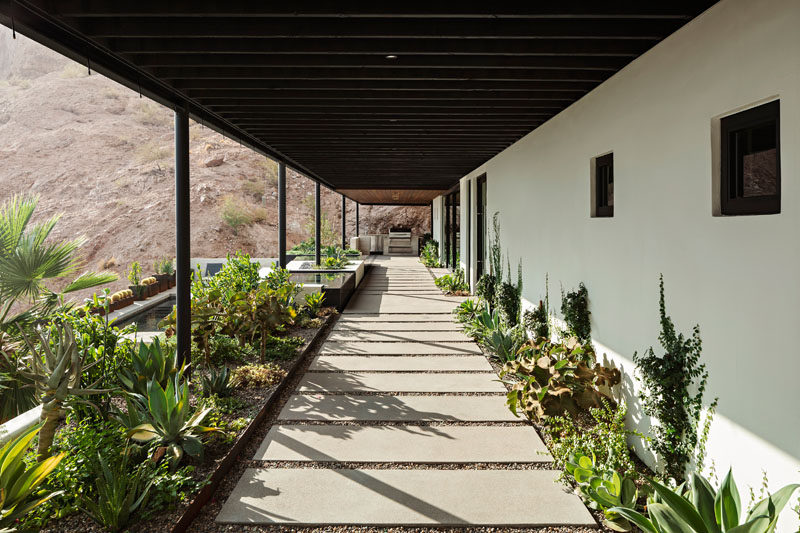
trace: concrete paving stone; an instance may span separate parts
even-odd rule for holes
[[[339,469],[266,468],[246,470],[216,518],[216,522],[242,524],[340,525],[419,526],[446,526],[475,525],[496,527],[531,526],[596,526],[595,521],[577,496],[569,492],[556,480],[558,472],[550,470],[467,470]]]
[[[423,355],[428,354],[432,355],[439,354],[482,354],[475,342],[345,342],[337,341],[335,342],[326,342],[320,350],[319,355],[333,355],[338,354],[355,355],[359,354],[376,355]]]
[[[416,341],[429,342],[447,342],[451,341],[472,342],[472,339],[461,331],[372,331],[368,332],[360,331],[334,331],[328,336],[327,341],[362,342],[412,342]]]
[[[405,393],[409,392],[456,393],[481,392],[505,394],[506,389],[493,373],[429,373],[395,372],[372,373],[368,372],[306,372],[296,389],[301,392],[390,392]],[[504,401],[498,398],[498,402]]]
[[[453,323],[453,316],[451,312],[446,311],[437,313],[352,313],[342,314],[336,324],[355,324],[367,322],[442,322]]]
[[[504,463],[551,462],[552,458],[535,429],[529,425],[507,426],[355,426],[333,425],[278,425],[271,428],[253,459],[269,461],[387,462],[442,463],[462,463],[473,462]]]
[[[378,289],[365,289],[358,292],[359,295],[412,295],[430,296],[443,294],[439,289],[431,290],[418,289],[400,290],[392,290],[390,291]]]
[[[364,332],[368,331],[387,332],[397,331],[402,332],[425,331],[429,332],[434,331],[463,331],[460,325],[452,321],[446,322],[427,321],[413,322],[356,322],[339,320],[332,329],[333,332]]]
[[[423,313],[433,313],[450,312],[466,298],[441,295],[406,295],[398,293],[392,294],[355,294],[343,314],[356,313],[408,313],[412,311]]]
[[[484,356],[456,356],[450,355],[440,356],[392,357],[355,355],[357,356],[337,355],[335,356],[317,356],[309,367],[309,371],[319,372],[324,371],[493,371],[491,366]]]
[[[282,420],[380,421],[419,422],[423,421],[522,422],[521,418],[515,417],[507,407],[501,397],[493,396],[413,396],[391,395],[336,395],[312,394],[291,396],[278,416]]]

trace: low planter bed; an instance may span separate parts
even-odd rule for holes
[[[225,400],[234,407],[214,422],[235,428],[227,431],[227,436],[214,436],[207,439],[203,461],[185,457],[184,464],[193,467],[191,478],[197,489],[184,495],[169,507],[159,511],[144,521],[129,526],[126,531],[142,533],[169,532],[185,532],[206,503],[212,499],[217,488],[253,437],[258,432],[271,409],[284,390],[286,386],[303,366],[336,315],[330,314],[324,318],[321,326],[316,328],[289,327],[281,336],[302,338],[303,344],[297,348],[294,356],[287,359],[270,361],[285,371],[286,375],[277,384],[253,387],[236,386]],[[56,520],[52,520],[40,531],[49,533],[84,532],[100,532],[104,530],[83,513],[78,513]],[[206,370],[199,366],[194,370],[191,387],[193,391],[191,403],[203,403],[201,380]],[[232,371],[246,364],[256,362],[248,360],[225,365]]]

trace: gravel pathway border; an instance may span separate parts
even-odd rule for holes
[[[184,510],[180,517],[171,529],[171,533],[185,533],[206,504],[211,500],[219,486],[247,448],[271,411],[274,410],[276,403],[282,405],[281,398],[286,390],[291,391],[296,385],[295,380],[304,375],[306,371],[298,372],[302,367],[304,371],[313,359],[323,338],[327,336],[333,323],[338,314],[327,316],[324,322],[304,349],[287,370],[287,375],[272,392],[260,409],[257,415],[253,418],[211,475],[206,485],[197,493],[192,501]]]

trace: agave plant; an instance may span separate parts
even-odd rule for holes
[[[85,355],[81,355],[77,347],[72,327],[69,323],[54,324],[43,332],[37,330],[38,341],[38,349],[26,334],[22,334],[31,356],[28,360],[29,369],[21,372],[23,376],[34,382],[42,404],[41,420],[43,424],[39,437],[38,452],[40,460],[48,457],[57,426],[65,413],[65,401],[71,396],[79,397],[103,393],[108,391],[95,388],[100,380],[83,389],[80,385],[83,372],[99,362],[84,365]],[[91,405],[87,400],[78,401]]]
[[[649,517],[635,510],[624,507],[613,507],[609,511],[617,513],[633,523],[646,533],[772,533],[775,529],[779,516],[800,484],[789,484],[757,503],[748,513],[743,515],[743,511],[738,490],[730,470],[716,492],[708,481],[696,472],[692,475],[690,491],[683,492],[683,484],[674,490],[653,480],[649,480],[650,485],[654,491],[648,501],[647,512]]]
[[[180,368],[176,352],[170,355],[166,353],[159,340],[156,336],[151,344],[140,342],[138,352],[133,353],[130,367],[122,368],[118,373],[119,381],[128,392],[135,393],[143,396],[147,396],[147,385],[153,379],[164,388],[169,381],[184,370]]]
[[[39,488],[64,457],[64,453],[50,457],[27,469],[24,459],[30,444],[32,440],[41,429],[41,424],[30,429],[20,436],[6,443],[0,450],[0,532],[7,532],[16,531],[16,522],[32,510],[52,498],[63,492],[52,492]]]
[[[457,306],[453,311],[456,319],[463,324],[469,323],[475,320],[475,318],[482,310],[480,305],[475,299],[466,299]]]
[[[153,473],[149,463],[145,463],[132,470],[128,467],[129,457],[125,452],[120,460],[109,462],[98,453],[96,461],[91,464],[93,470],[97,495],[95,500],[91,500],[82,495],[83,511],[96,522],[113,532],[121,531],[127,526],[136,512],[146,501],[150,489],[154,482]]]
[[[203,395],[207,397],[214,395],[221,397],[228,396],[230,395],[232,390],[230,384],[230,372],[227,367],[223,367],[218,370],[211,369],[208,375],[202,375],[201,379]]]
[[[128,437],[139,443],[150,443],[154,442],[167,447],[171,457],[172,467],[176,466],[183,456],[184,452],[192,456],[202,456],[203,450],[201,435],[213,432],[221,432],[221,428],[201,426],[201,424],[211,410],[210,408],[193,409],[189,403],[189,388],[186,382],[181,383],[178,377],[169,380],[165,389],[155,379],[149,382],[147,388],[147,397],[143,400],[144,408],[142,415],[146,422],[128,430]]]
[[[568,473],[573,476],[578,485],[578,492],[591,508],[603,511],[604,515],[604,524],[611,529],[624,532],[631,530],[631,525],[629,521],[617,512],[609,510],[615,507],[622,507],[634,509],[638,498],[638,491],[633,480],[627,476],[621,477],[617,471],[599,471],[596,466],[596,459],[593,453],[591,458],[583,454],[572,455],[566,462],[565,467]]]

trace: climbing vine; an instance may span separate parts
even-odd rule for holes
[[[663,474],[679,483],[684,480],[687,467],[694,456],[699,443],[704,448],[705,434],[698,443],[698,429],[708,376],[705,364],[700,362],[702,346],[698,324],[693,329],[691,338],[676,332],[671,318],[666,314],[663,275],[660,279],[660,316],[661,330],[659,341],[665,353],[658,357],[651,347],[641,355],[634,353],[633,360],[643,384],[639,397],[643,403],[644,413],[656,419],[656,425],[651,428],[653,447],[664,462]],[[708,412],[713,413],[717,403],[715,398]],[[699,455],[701,459],[704,452],[701,448]]]

